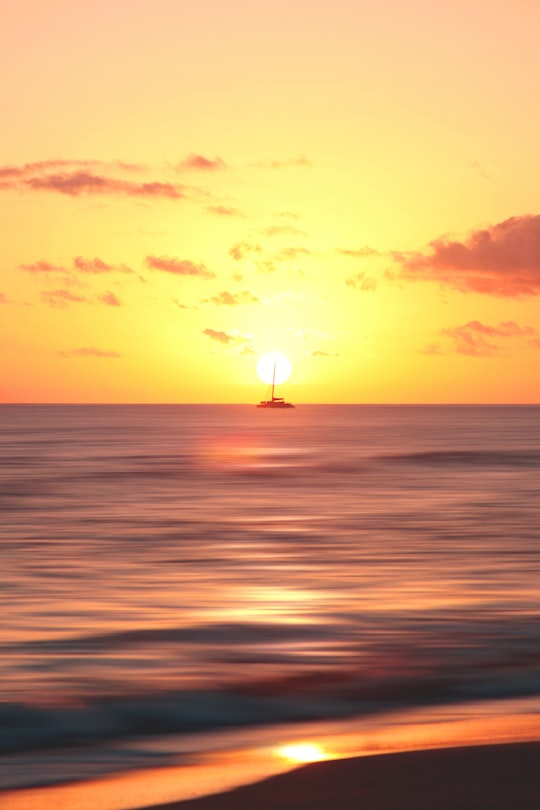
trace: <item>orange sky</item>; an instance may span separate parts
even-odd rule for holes
[[[0,204],[3,224],[0,245],[0,402],[255,402],[265,394],[254,370],[259,354],[276,350],[290,357],[294,371],[282,392],[295,402],[540,402],[540,327],[537,298],[540,293],[539,130],[538,101],[540,5],[532,0],[377,0],[2,0],[0,15],[0,68],[4,85],[0,151]]]

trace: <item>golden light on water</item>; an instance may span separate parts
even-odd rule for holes
[[[333,757],[319,745],[314,743],[305,742],[295,743],[285,745],[278,748],[276,752],[279,756],[292,762],[303,763],[315,762],[330,759]]]

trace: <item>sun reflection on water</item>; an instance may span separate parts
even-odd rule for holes
[[[276,751],[277,755],[291,762],[300,763],[306,763],[326,760],[334,758],[331,754],[324,749],[318,744],[310,742],[299,742],[289,744],[279,747]]]

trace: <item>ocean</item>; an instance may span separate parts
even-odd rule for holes
[[[266,411],[243,405],[4,405],[0,407],[0,772],[3,789],[166,763],[172,752],[152,743],[198,733],[338,718],[371,717],[409,707],[458,706],[473,701],[540,695],[540,406],[365,406],[307,405],[284,411]],[[46,761],[47,767],[21,767],[21,763]]]

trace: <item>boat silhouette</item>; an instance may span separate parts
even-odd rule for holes
[[[274,395],[275,387],[276,361],[274,361],[271,391],[271,395],[270,399],[263,400],[257,404],[256,408],[264,408],[277,409],[292,408],[296,407],[292,403],[285,401],[283,397],[277,397]]]

